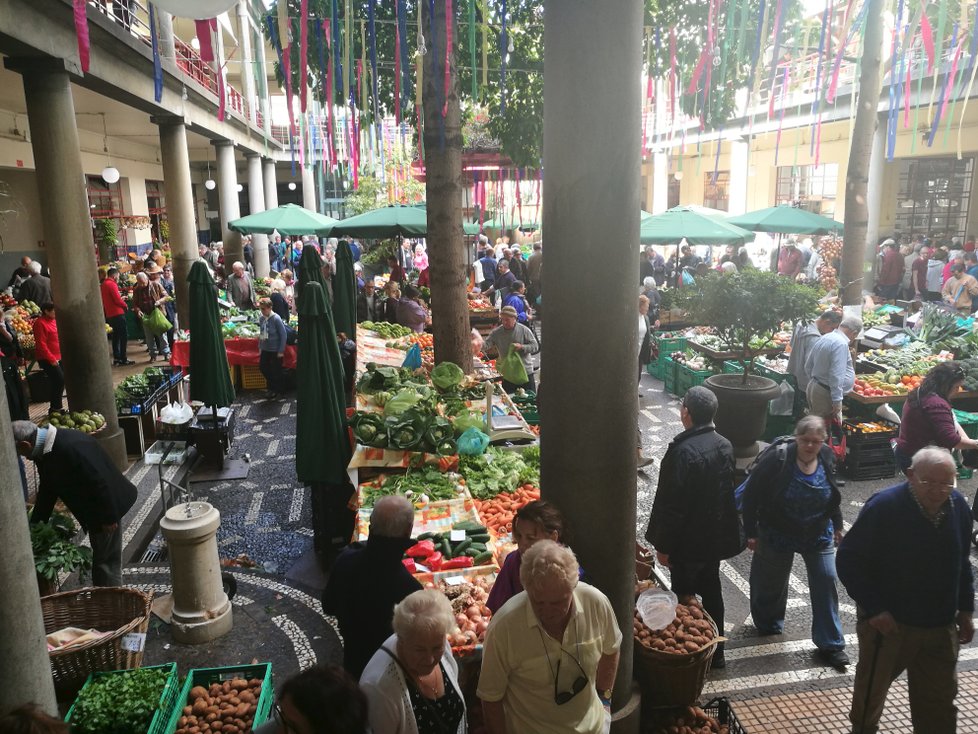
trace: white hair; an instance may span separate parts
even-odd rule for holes
[[[736,273],[738,270],[736,264],[732,262],[728,261],[721,265],[721,271],[725,273]]]
[[[447,636],[455,626],[456,622],[451,604],[446,596],[439,591],[432,589],[426,589],[411,593],[394,607],[392,627],[399,639],[406,640],[421,634],[437,633]]]
[[[915,453],[912,459],[911,468],[917,470],[924,466],[933,466],[942,464],[953,470],[956,470],[956,463],[951,453],[946,448],[934,446],[928,446],[921,449]]]
[[[286,287],[286,283],[279,278],[272,280],[270,287],[272,291],[275,292],[284,293]]]
[[[243,263],[239,261],[235,261],[232,265],[232,269],[244,268],[244,264]]]
[[[645,277],[643,280],[643,287],[646,289],[650,289],[655,285],[655,281],[653,277]]]
[[[579,564],[572,550],[552,540],[542,540],[535,543],[521,558],[520,579],[525,589],[531,594],[547,581],[563,583],[569,591],[575,589],[579,580]]]
[[[854,334],[859,334],[863,327],[862,321],[858,317],[852,316],[845,316],[839,324],[839,328],[844,328]]]
[[[40,274],[42,270],[42,267],[40,263],[36,261],[31,261],[27,266],[33,274]]]
[[[136,275],[137,282],[144,283],[150,280],[145,272],[138,272]]]
[[[411,502],[405,497],[397,495],[383,497],[377,501],[370,515],[370,533],[377,536],[404,538],[410,537],[414,522],[414,508]]]

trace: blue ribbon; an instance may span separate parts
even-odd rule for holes
[[[903,77],[897,70],[902,68],[902,54],[900,54],[898,63],[898,45],[895,37],[892,44],[890,82],[888,95],[889,103],[887,122],[886,158],[891,163],[894,159],[897,125],[897,114],[899,107],[899,94]],[[897,16],[894,21],[894,33],[897,33],[902,19],[904,0],[899,0]]]
[[[821,83],[822,79],[823,55],[825,48],[829,11],[829,0],[826,0],[825,9],[823,12],[818,49],[818,60],[816,70],[816,79],[815,94],[811,106],[810,115],[812,119],[810,139],[810,155],[814,156],[814,152],[816,129],[816,121],[815,117],[818,105],[824,96]]]
[[[342,57],[340,49],[341,43],[341,33],[337,5],[337,0],[332,0],[331,5],[331,32],[333,39],[332,43],[334,60],[334,69],[335,75],[333,81],[336,89],[341,95],[343,88],[343,74]]]
[[[149,8],[150,32],[152,45],[152,49],[154,73],[154,98],[156,103],[160,103],[162,98],[163,86],[163,75],[161,62],[161,58],[159,52],[156,21],[154,4],[150,3]]]

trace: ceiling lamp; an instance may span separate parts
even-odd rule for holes
[[[210,190],[214,190],[216,187],[216,183],[211,177],[210,168],[209,153],[208,151],[207,158],[207,178],[204,183],[205,189]]]
[[[237,190],[239,193],[243,191],[243,185],[241,184],[237,184]]]
[[[101,113],[103,125],[103,151],[106,155],[106,167],[102,170],[101,175],[102,179],[108,184],[112,184],[119,181],[121,175],[117,168],[111,165],[111,161],[108,154],[107,141],[107,131],[106,127],[105,114]]]
[[[679,170],[681,171],[676,171],[674,174],[674,179],[677,181],[681,181],[683,177],[683,171]]]
[[[289,190],[294,191],[295,191],[297,187],[295,182],[289,182],[288,185]]]

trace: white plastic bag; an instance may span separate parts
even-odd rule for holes
[[[780,396],[770,401],[769,410],[770,415],[784,416],[793,414],[795,390],[790,386],[787,381],[780,382]]]
[[[657,631],[663,629],[673,622],[676,617],[676,610],[678,603],[678,598],[674,593],[668,590],[657,588],[650,588],[640,594],[636,602],[636,608],[643,622],[650,630]]]
[[[179,425],[189,422],[193,417],[193,410],[189,404],[182,403],[178,402],[169,404],[163,407],[160,411],[160,421],[167,424],[174,424]]]

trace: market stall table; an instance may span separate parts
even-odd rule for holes
[[[258,339],[235,338],[224,340],[227,353],[228,364],[232,366],[258,366],[260,357]],[[180,366],[190,370],[190,340],[174,341],[171,356],[171,365]],[[295,369],[297,352],[295,345],[288,345],[285,350],[283,365],[284,369]]]

